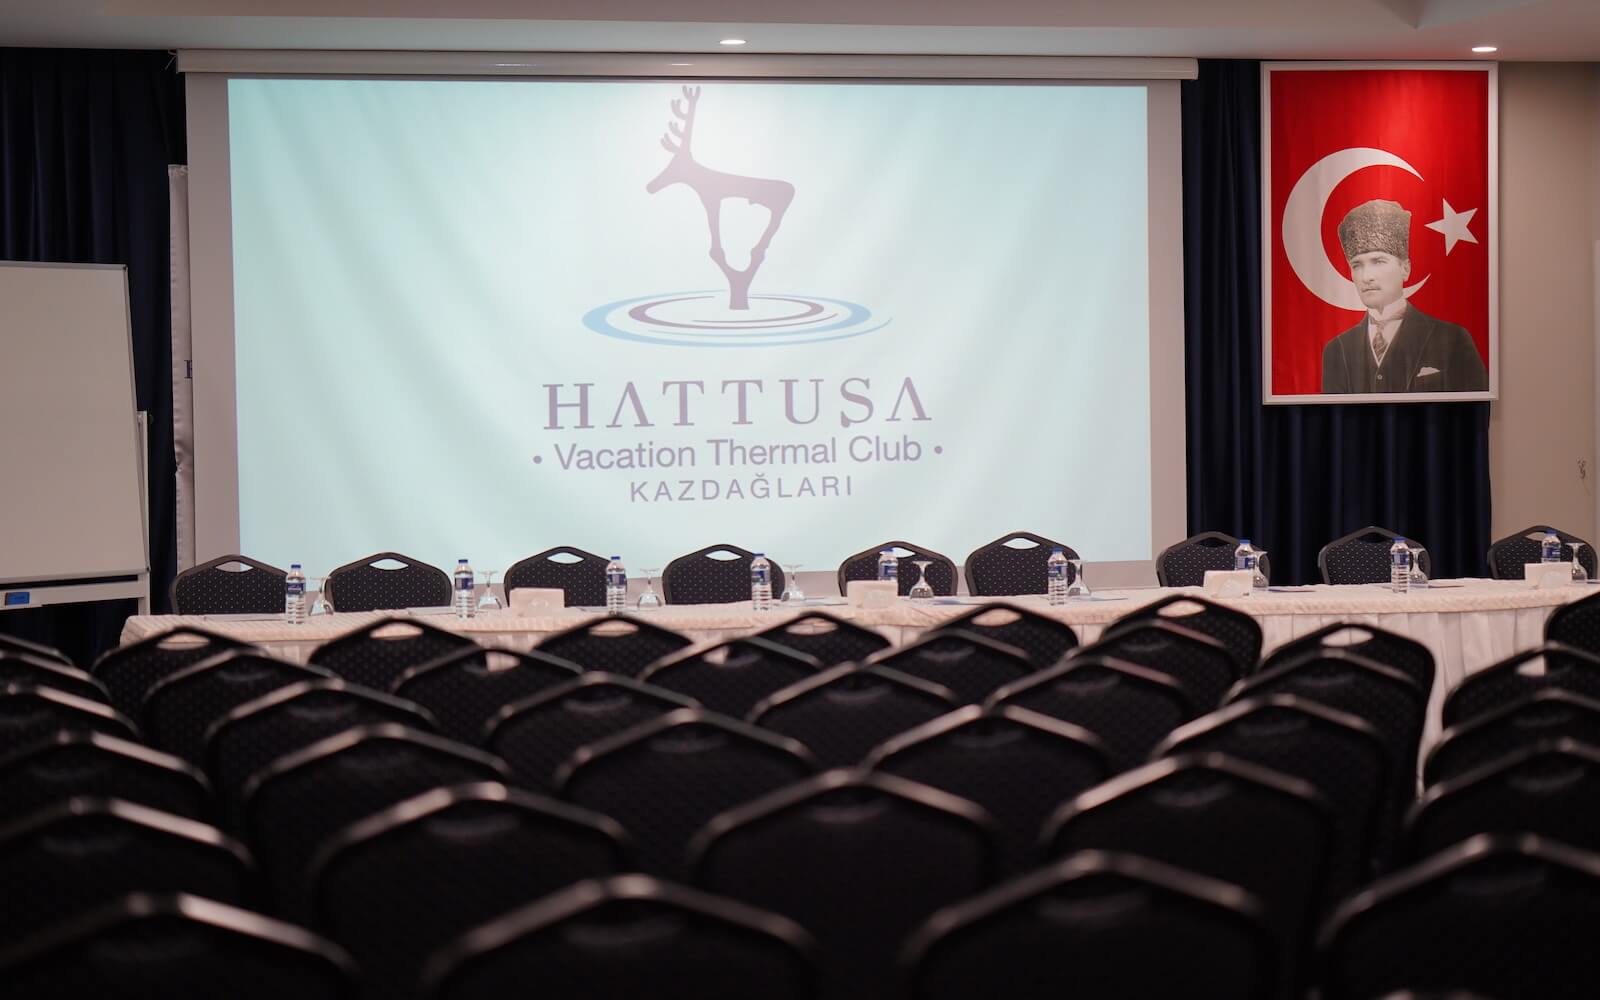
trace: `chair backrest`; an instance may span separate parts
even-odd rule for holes
[[[1546,531],[1554,531],[1562,543],[1561,559],[1570,562],[1573,557],[1574,543],[1585,546],[1578,559],[1591,580],[1597,577],[1596,553],[1587,540],[1558,528],[1545,525],[1534,525],[1492,543],[1487,552],[1487,561],[1491,578],[1507,580],[1523,580],[1525,576],[1524,564],[1542,562],[1542,542]]]
[[[685,851],[692,836],[717,814],[811,775],[816,761],[800,743],[716,714],[694,709],[679,709],[578,750],[557,775],[562,797],[620,821],[637,844],[637,856],[641,870],[680,878],[685,870]]]
[[[852,1000],[892,996],[892,965],[906,936],[938,909],[983,889],[997,872],[991,819],[976,805],[899,777],[839,768],[716,817],[697,837],[692,851],[694,884],[790,917],[817,937],[822,946],[824,995]]]
[[[1342,903],[1320,933],[1322,996],[1329,1000],[1360,1000],[1418,984],[1443,984],[1489,996],[1571,1000],[1593,996],[1600,969],[1600,953],[1590,946],[1586,926],[1600,907],[1600,862],[1590,853],[1532,836],[1504,837],[1481,836],[1445,850],[1416,865],[1383,878]]]
[[[1390,549],[1398,534],[1388,529],[1376,526],[1369,526],[1329,542],[1318,552],[1317,563],[1324,583],[1339,584],[1387,583],[1391,578]],[[1428,576],[1432,576],[1431,557],[1424,547],[1419,558],[1420,567]],[[1417,538],[1407,538],[1408,544],[1419,545]]]
[[[1012,705],[1071,723],[1097,735],[1109,756],[1113,773],[1144,764],[1154,747],[1175,728],[1198,714],[1187,692],[1170,676],[1129,662],[1092,654],[1081,654],[998,690],[986,702],[990,705]]]
[[[1022,650],[1038,669],[1052,666],[1079,644],[1078,636],[1068,624],[1009,603],[995,602],[980,606],[945,622],[938,628],[966,631]]]
[[[14,941],[32,928],[47,927],[132,891],[184,891],[230,903],[243,901],[251,869],[250,856],[244,847],[211,826],[116,799],[73,797],[22,817],[9,817],[0,832],[0,924],[0,940]]]
[[[1442,714],[1445,727],[1458,726],[1536,691],[1548,688],[1559,688],[1600,701],[1600,656],[1555,643],[1547,643],[1541,646],[1523,650],[1484,669],[1471,673],[1445,697]]]
[[[116,798],[189,819],[207,820],[212,814],[209,786],[203,775],[186,761],[144,746],[98,732],[57,732],[42,742],[0,758],[0,817],[21,817],[73,796]]]
[[[250,778],[284,756],[342,731],[389,721],[415,729],[430,730],[437,728],[432,716],[419,706],[338,680],[308,681],[276,690],[237,707],[213,725],[206,735],[206,771],[212,780],[215,793],[236,819],[243,789]]]
[[[671,560],[661,572],[662,595],[667,604],[716,604],[749,601],[751,596],[750,564],[754,557],[754,552],[729,544],[716,544]],[[771,564],[771,585],[774,599],[782,593],[785,583],[784,574],[776,558],[770,555],[765,556]],[[713,558],[720,554],[733,558]]]
[[[912,564],[920,559],[931,562],[926,569],[926,580],[936,596],[955,596],[958,586],[957,566],[949,557],[909,542],[896,540],[884,542],[847,558],[839,566],[837,572],[838,591],[841,595],[847,593],[847,582],[855,580],[877,580],[878,562],[883,549],[893,549],[898,561],[897,570],[898,594],[906,597],[919,578],[919,569]]]
[[[1053,547],[1060,545],[1069,560],[1079,559],[1078,554],[1071,547],[1030,532],[1016,531],[1005,535],[974,550],[966,559],[963,572],[969,592],[975,596],[1008,596],[1045,593],[1046,584],[1046,564]],[[1032,544],[1021,546],[1009,544],[1018,541]],[[1068,569],[1069,583],[1073,575],[1070,565]]]
[[[286,571],[271,565],[240,554],[228,554],[179,572],[172,583],[169,597],[177,614],[192,615],[227,614],[274,614],[284,611]]]
[[[131,721],[111,707],[100,702],[90,701],[49,688],[10,684],[0,686],[0,755],[8,754],[52,738],[59,730],[99,732],[131,740],[137,740],[137,729]]]
[[[1356,622],[1334,622],[1278,647],[1262,661],[1260,669],[1264,671],[1313,650],[1337,649],[1357,654],[1394,668],[1409,676],[1423,692],[1433,691],[1436,670],[1434,658],[1428,647],[1408,637],[1368,624]]]
[[[811,751],[823,767],[855,766],[879,743],[940,716],[956,707],[955,696],[947,689],[885,667],[869,667],[846,662],[772,694],[749,712],[748,720],[758,726],[797,740]]]
[[[70,997],[226,997],[232,1000],[349,1000],[354,991],[356,969],[344,951],[303,929],[211,900],[186,895],[137,893],[100,907],[77,919],[0,950],[0,976],[10,1000],[63,1000]]]
[[[501,761],[468,747],[390,723],[344,731],[279,758],[248,781],[243,793],[246,831],[259,856],[279,912],[304,920],[310,917],[310,866],[320,846],[342,828],[431,789],[486,781],[500,783],[509,780],[509,773]]]
[[[394,685],[395,696],[426,708],[438,723],[441,735],[471,745],[483,745],[488,735],[488,725],[505,706],[525,700],[539,692],[571,681],[582,675],[581,667],[544,652],[515,653],[508,650],[491,650],[476,646],[447,653],[442,657],[407,670]]]
[[[451,604],[451,577],[442,569],[396,552],[379,552],[332,569],[324,583],[325,594],[340,612],[394,610],[416,607],[436,607]],[[394,567],[379,566],[386,562],[399,563]]]
[[[1163,618],[1136,618],[1119,623],[1109,629],[1095,642],[1078,650],[1074,656],[1093,654],[1112,657],[1167,674],[1182,686],[1195,704],[1205,712],[1217,707],[1244,672],[1237,658],[1221,641]]]
[[[0,649],[0,685],[10,684],[28,686],[47,687],[89,700],[110,704],[109,693],[101,682],[90,674],[73,666],[35,655],[12,650]]]
[[[858,662],[891,645],[891,641],[880,633],[821,611],[812,610],[756,634],[760,637],[814,657],[827,667],[846,662]]]
[[[302,666],[252,649],[237,649],[224,652],[176,672],[153,685],[142,699],[140,724],[150,742],[189,761],[204,764],[205,737],[211,726],[238,706],[275,690],[300,682],[335,678],[331,672],[317,666]]]
[[[1217,752],[1303,780],[1315,787],[1332,806],[1335,836],[1328,881],[1329,898],[1338,898],[1368,879],[1378,842],[1380,824],[1388,804],[1384,794],[1391,782],[1389,754],[1379,733],[1361,718],[1292,695],[1280,694],[1239,701],[1193,721],[1174,731],[1154,752],[1155,757]]]
[[[718,897],[635,874],[579,883],[484,924],[433,957],[423,979],[428,1000],[504,1000],[537,983],[539,996],[554,1000],[663,996],[665,991],[699,1000],[748,1000],[754,993],[766,1000],[812,1000],[816,995],[815,944],[810,935],[788,919]]]
[[[638,617],[597,617],[546,638],[538,644],[539,651],[570,661],[589,671],[598,671],[635,678],[648,666],[691,645],[692,639],[639,618]]]
[[[0,633],[0,651],[21,653],[71,666],[75,665],[72,659],[56,648],[9,634]]]
[[[709,646],[695,647],[658,662],[644,671],[640,678],[643,682],[673,691],[697,701],[707,709],[738,719],[743,718],[761,701],[777,691],[815,675],[823,666],[815,657],[758,637],[732,639]]]
[[[1088,851],[1031,872],[938,912],[909,939],[903,956],[908,1000],[962,1000],[990,996],[1072,997],[1076,1000],[1116,1000],[1204,995],[1242,1000],[1269,1000],[1278,982],[1276,945],[1265,927],[1262,903],[1238,887],[1137,856]]]
[[[604,607],[606,603],[605,586],[605,572],[609,559],[571,546],[557,546],[519,560],[506,570],[503,580],[507,598],[516,588],[558,588],[564,590],[564,606]]]
[[[1547,688],[1523,697],[1512,703],[1445,730],[1427,755],[1423,772],[1425,785],[1430,786],[1465,774],[1538,742],[1571,739],[1587,745],[1600,747],[1600,702],[1557,688]]]
[[[348,948],[366,973],[369,994],[390,997],[415,996],[421,967],[427,956],[476,926],[581,879],[606,876],[625,869],[623,829],[613,820],[569,805],[487,783],[436,789],[395,805],[339,831],[321,847],[311,867],[316,926]]]
[[[319,646],[308,657],[310,663],[330,670],[345,680],[378,691],[389,691],[406,671],[456,651],[475,647],[476,643],[469,637],[448,631],[411,618],[388,617],[367,624]]]
[[[1109,777],[1111,764],[1098,737],[1080,727],[1017,707],[968,705],[887,741],[866,759],[862,766],[944,791],[982,806],[995,822],[1003,870],[1016,873],[1036,865],[1041,827],[1056,807]]]
[[[954,693],[961,704],[981,702],[997,689],[1033,673],[1036,667],[1020,649],[971,633],[957,630],[942,630],[929,633],[908,644],[879,652],[868,659],[868,664],[887,667],[943,687]]]
[[[179,626],[132,644],[108,651],[95,662],[90,672],[104,684],[110,695],[112,706],[130,719],[137,719],[144,696],[155,683],[186,667],[231,649],[252,648],[247,644],[229,637],[188,626]]]
[[[1590,652],[1600,654],[1600,591],[1555,609],[1546,621],[1544,635],[1545,640]]]
[[[677,709],[697,707],[697,703],[672,692],[641,683],[631,678],[595,671],[502,709],[488,725],[487,748],[506,761],[524,787],[556,791],[556,772],[580,749]]]
[[[1236,551],[1241,540],[1221,532],[1206,531],[1166,547],[1156,558],[1155,567],[1158,585],[1162,587],[1198,587],[1204,584],[1205,573],[1210,570],[1229,571],[1235,569]],[[1270,566],[1262,566],[1263,573],[1270,574]]]
[[[1471,772],[1429,788],[1413,806],[1407,820],[1405,844],[1409,856],[1418,860],[1479,833],[1508,834],[1531,833],[1600,854],[1600,748],[1565,740],[1537,743]]]
[[[1175,594],[1150,602],[1122,617],[1111,626],[1112,630],[1137,622],[1155,620],[1177,625],[1217,640],[1233,655],[1238,664],[1240,677],[1254,671],[1260,659],[1262,640],[1262,628],[1253,616],[1198,596]]]
[[[1237,885],[1262,900],[1268,924],[1279,940],[1288,983],[1298,982],[1304,972],[1303,945],[1325,900],[1327,871],[1334,833],[1331,810],[1325,799],[1307,782],[1219,754],[1200,754],[1166,758],[1114,778],[1061,807],[1046,826],[1043,839],[1049,851],[1058,858],[1085,849],[1126,851]]]

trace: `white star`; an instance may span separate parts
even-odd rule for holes
[[[1468,224],[1477,212],[1476,208],[1461,212],[1456,212],[1447,200],[1443,200],[1443,219],[1426,224],[1426,228],[1437,231],[1445,237],[1445,251],[1448,256],[1458,242],[1464,241],[1477,244],[1478,240],[1470,231]]]

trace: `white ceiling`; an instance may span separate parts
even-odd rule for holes
[[[1496,59],[1600,61],[1600,0],[802,0],[445,0],[0,0],[0,45],[64,47],[671,52],[719,51],[718,38],[747,37],[746,52],[897,53],[1033,55],[1463,59],[1477,43],[1501,46]]]

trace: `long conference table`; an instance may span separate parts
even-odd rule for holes
[[[1430,746],[1438,734],[1442,697],[1471,673],[1541,642],[1545,621],[1555,608],[1598,591],[1592,585],[1536,589],[1525,582],[1466,579],[1436,581],[1427,590],[1393,594],[1386,584],[1294,587],[1254,593],[1246,598],[1212,599],[1254,616],[1263,629],[1263,653],[1335,621],[1368,624],[1411,637],[1431,649],[1438,668],[1423,745]],[[1145,604],[1173,594],[1204,595],[1199,588],[1152,588],[1101,592],[1052,608],[1043,596],[996,598],[941,598],[928,601],[895,600],[886,608],[851,607],[839,598],[811,599],[798,606],[776,605],[770,612],[753,612],[748,603],[668,606],[632,613],[701,642],[711,643],[762,631],[811,611],[821,611],[879,631],[898,645],[990,601],[1011,603],[1071,625],[1083,643],[1093,642],[1108,624]],[[530,649],[545,637],[597,616],[598,609],[569,608],[522,615],[508,609],[462,620],[441,609],[418,609],[408,612],[334,613],[291,626],[279,617],[243,616],[139,615],[128,618],[120,638],[125,645],[186,625],[256,644],[283,658],[304,663],[317,645],[373,622],[403,614],[432,626],[467,634],[485,645],[519,651]]]

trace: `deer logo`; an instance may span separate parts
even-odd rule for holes
[[[705,210],[711,242],[709,255],[722,271],[729,285],[729,309],[749,310],[749,288],[794,196],[794,186],[787,181],[731,174],[703,166],[694,159],[692,148],[693,128],[701,87],[683,86],[683,100],[674,98],[670,104],[674,120],[668,121],[668,132],[661,137],[661,145],[673,155],[671,161],[645,188],[651,194],[676,184],[685,184],[697,194]],[[769,213],[769,221],[759,240],[751,249],[747,266],[742,271],[729,265],[720,237],[720,212],[724,200],[742,198],[750,204],[765,207]]]

